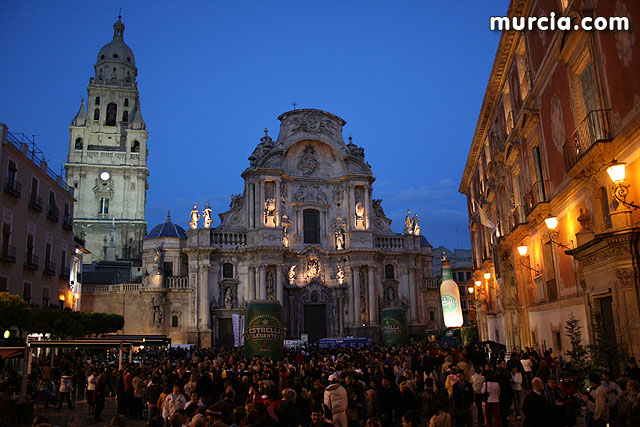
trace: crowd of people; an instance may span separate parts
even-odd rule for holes
[[[122,369],[99,359],[71,354],[59,357],[52,367],[48,360],[34,361],[29,385],[33,395],[60,410],[73,408],[73,398],[86,398],[88,413],[100,422],[106,398],[115,397],[119,416],[112,420],[112,425],[126,425],[127,419],[144,419],[148,426],[341,426],[471,426],[476,425],[573,426],[583,418],[588,426],[640,426],[640,370],[635,360],[631,358],[618,383],[606,372],[590,374],[588,387],[582,383],[575,372],[549,349],[541,355],[529,348],[505,354],[489,347],[474,344],[458,349],[425,341],[394,347],[372,346],[367,348],[322,350],[315,348],[288,351],[281,362],[259,357],[248,361],[238,349],[218,350],[191,349],[145,350],[137,354],[135,361]]]

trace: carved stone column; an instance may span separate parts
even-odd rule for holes
[[[377,300],[373,266],[369,265],[367,269],[368,271],[368,285],[369,301],[370,321],[370,325],[378,325],[378,302]]]
[[[255,271],[255,267],[249,265],[248,270],[248,300],[251,301],[256,299],[256,288]]]
[[[291,295],[289,295],[289,331],[288,336],[290,337],[294,337],[294,328],[295,314],[294,301],[294,297],[291,293]]]
[[[210,329],[210,314],[209,291],[209,283],[208,277],[210,266],[208,262],[201,265],[200,271],[201,275],[200,286],[200,297],[199,301],[200,311],[200,323],[201,329]]]
[[[356,228],[355,211],[355,193],[353,184],[349,183],[349,196],[348,207],[349,225],[352,230]]]
[[[266,270],[265,265],[261,264],[259,268],[259,299],[261,300],[265,300],[267,299],[266,288]]]
[[[353,311],[353,322],[355,328],[361,326],[361,317],[360,293],[359,272],[359,266],[355,266],[357,267],[352,267],[353,283],[353,296],[354,300]]]
[[[358,326],[354,321],[354,317],[353,312],[355,308],[354,292],[353,287],[353,276],[354,278],[353,267],[350,270],[350,275],[351,275],[350,279],[347,279],[347,288],[349,308],[349,318],[345,320],[347,320],[347,324],[354,326]]]
[[[276,180],[274,186],[275,184],[275,186],[276,208],[274,221],[275,225],[275,227],[279,227],[281,224],[280,217],[281,219],[281,195],[280,180]]]
[[[408,271],[409,300],[410,305],[409,322],[417,322],[418,320],[417,298],[416,293],[416,289],[414,268],[409,266]]]
[[[344,299],[343,295],[338,297],[339,315],[339,336],[342,337],[344,336]]]
[[[366,186],[364,189],[365,196],[364,194],[365,201],[364,199],[365,208],[364,223],[364,228],[368,230],[371,229],[371,225],[370,221],[371,215],[371,190],[369,186]]]
[[[254,227],[253,215],[254,209],[254,204],[252,186],[254,185],[249,181],[246,186],[246,199],[244,205],[247,212],[248,228],[250,229]]]
[[[258,204],[256,212],[260,220],[259,221],[260,227],[264,227],[265,223],[265,217],[264,213],[265,205],[265,188],[264,181],[260,181],[259,190]]]
[[[282,266],[283,265],[279,264],[276,267],[276,298],[280,303],[284,305],[283,294],[284,288],[283,290],[282,273]]]

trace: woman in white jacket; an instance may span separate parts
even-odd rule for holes
[[[71,373],[69,371],[65,371],[65,373],[61,376],[59,389],[60,397],[57,410],[61,412],[63,402],[66,396],[68,404],[69,411],[73,409],[73,405],[71,399],[71,393],[73,390],[73,386]]]

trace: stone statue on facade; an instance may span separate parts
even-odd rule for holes
[[[580,208],[580,214],[577,219],[581,227],[581,230],[587,230],[585,231],[591,230],[591,220],[588,209],[584,210],[583,208]]]
[[[162,322],[162,312],[160,308],[160,306],[154,306],[153,309],[153,323],[156,324],[161,324]]]
[[[204,228],[210,228],[213,221],[211,217],[211,215],[212,211],[208,202],[207,202],[204,210],[203,211],[203,222]]]
[[[336,243],[336,249],[339,250],[343,250],[345,247],[345,236],[344,231],[342,228],[338,228],[335,233]]]
[[[415,214],[413,220],[413,227],[414,225],[413,231],[413,235],[418,236],[420,235],[421,231],[421,227],[419,226],[419,222],[420,220],[417,214]]]
[[[343,282],[345,277],[345,274],[343,269],[342,266],[338,265],[337,268],[336,278],[341,286]]]
[[[232,298],[231,289],[229,288],[227,288],[225,292],[224,299],[224,303],[225,309],[231,309],[232,307]]]
[[[271,226],[275,226],[275,219],[274,221],[276,206],[276,198],[268,198],[264,203],[265,225]]]
[[[288,273],[288,275],[289,283],[292,284],[295,282],[296,272],[295,274],[296,265],[292,265],[289,270]]]
[[[193,208],[190,213],[191,219],[193,219],[189,223],[192,229],[196,229],[198,228],[198,224],[200,217],[200,215],[197,208],[197,204],[194,204]]]
[[[405,220],[405,225],[404,234],[408,235],[412,234],[413,230],[413,219],[412,219],[410,210],[407,210],[407,214]]]
[[[283,246],[288,248],[290,243],[289,238],[289,227],[291,226],[291,222],[288,217],[287,215],[283,215],[282,218],[282,225],[283,231],[282,240]]]
[[[309,259],[307,262],[307,276],[308,280],[316,279],[319,275],[319,261],[316,259]]]
[[[365,212],[364,207],[361,202],[357,202],[355,206],[355,211],[356,227],[361,229],[364,228],[364,214]]]

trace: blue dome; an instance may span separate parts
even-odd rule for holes
[[[161,238],[186,238],[186,232],[183,228],[178,225],[172,223],[169,214],[165,223],[156,225],[144,239]]]

